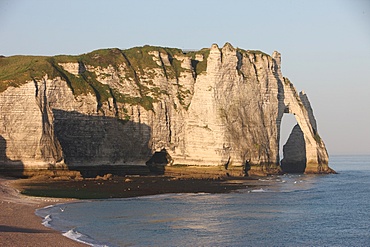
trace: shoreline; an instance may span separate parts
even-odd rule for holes
[[[77,242],[62,235],[62,232],[46,227],[42,225],[42,218],[35,214],[36,210],[42,208],[62,203],[67,203],[76,202],[85,199],[97,199],[124,198],[171,193],[227,193],[248,187],[263,186],[257,179],[245,178],[225,178],[221,179],[201,178],[186,178],[167,176],[132,176],[128,177],[117,177],[106,179],[70,180],[39,179],[21,179],[0,177],[0,241],[3,246],[82,246],[88,246],[84,244]],[[31,196],[32,194],[43,193],[43,195]],[[26,192],[27,195],[22,194],[21,191]]]
[[[74,201],[70,199],[52,198],[47,198],[31,197],[20,194],[18,190],[13,187],[12,183],[18,179],[0,177],[0,242],[3,247],[20,246],[56,246],[60,247],[65,246],[78,247],[87,245],[77,242],[64,236],[60,232],[42,225],[42,219],[35,214],[36,209],[61,203],[66,203]]]

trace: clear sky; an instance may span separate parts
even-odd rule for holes
[[[209,48],[213,42],[222,45],[227,42],[244,49],[258,49],[270,54],[275,50],[282,52],[282,65],[283,75],[291,80],[299,91],[303,90],[307,93],[313,107],[320,134],[326,144],[329,154],[370,154],[370,0],[364,0],[238,0],[219,1],[195,0],[116,0],[53,0],[0,0],[0,54],[7,56],[18,54],[34,55],[81,54],[100,48],[117,47],[123,49],[146,44],[191,49]],[[288,122],[289,117],[283,117],[283,123]]]

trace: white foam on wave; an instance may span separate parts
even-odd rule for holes
[[[69,204],[82,203],[84,202],[72,202],[70,203],[63,203],[52,205],[47,206],[40,209],[37,209],[35,212],[36,215],[42,218],[42,225],[46,227],[52,228],[56,230],[61,231],[62,235],[75,241],[78,242],[91,246],[96,247],[108,247],[111,245],[102,244],[98,242],[86,235],[80,233],[74,229],[73,229],[66,231],[59,228],[58,227],[58,222],[59,218],[58,215],[64,213],[64,212]],[[51,222],[54,221],[55,219],[55,224],[51,225]],[[53,215],[57,217],[53,218]],[[88,201],[83,201],[86,202],[90,202]]]
[[[75,241],[78,242],[91,246],[96,247],[109,247],[108,245],[94,244],[87,241],[82,240],[85,239],[89,239],[88,237],[81,233],[80,233],[74,229],[72,229],[68,231],[62,234],[62,235]]]
[[[51,225],[49,224],[52,220],[51,215],[47,214],[49,215],[46,215],[42,221],[42,225],[44,225],[46,227],[51,227]]]
[[[82,238],[84,235],[80,233],[73,229],[70,229],[70,230],[62,234],[64,236],[78,242],[83,243],[88,245],[93,246],[92,244],[84,241],[79,238]]]
[[[177,193],[173,195],[176,197],[188,197],[201,196],[210,194],[211,193],[201,192],[197,192],[195,193]]]
[[[255,189],[250,191],[250,192],[257,193],[266,192],[264,189],[260,188],[261,189]]]

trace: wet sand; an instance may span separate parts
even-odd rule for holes
[[[150,176],[134,177],[117,177],[101,179],[92,179],[60,181],[52,179],[41,180],[37,179],[18,179],[0,178],[0,240],[1,246],[86,246],[61,235],[61,233],[45,227],[41,224],[42,219],[35,215],[35,210],[47,206],[71,201],[74,199],[64,199],[67,198],[90,199],[101,198],[122,198],[169,193],[195,193],[199,192],[214,193],[227,193],[236,190],[255,186],[255,180],[237,178],[214,179],[180,178],[164,176]],[[21,191],[26,194],[31,196],[20,194]]]

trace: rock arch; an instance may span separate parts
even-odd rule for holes
[[[283,112],[292,114],[296,117],[297,124],[293,129],[283,149],[283,155],[284,157],[281,162],[281,166],[284,172],[324,173],[331,172],[331,170],[328,166],[328,154],[324,144],[319,135],[318,136],[317,126],[310,103],[307,96],[303,91],[298,94],[296,90],[288,79],[284,78],[283,86],[284,90],[284,107]]]

